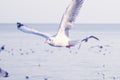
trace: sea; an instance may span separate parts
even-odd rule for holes
[[[4,45],[5,49],[1,51],[0,52],[0,67],[9,73],[9,77],[4,77],[0,76],[0,80],[120,80],[120,24],[75,24],[71,30],[70,31],[70,38],[73,40],[81,40],[92,35],[92,36],[96,36],[100,40],[91,39],[90,38],[88,42],[83,42],[69,49],[64,47],[53,47],[49,45],[44,43],[45,39],[40,36],[24,33],[18,30],[16,24],[6,23],[1,23],[0,26],[0,47]],[[53,35],[57,33],[59,26],[59,24],[34,24],[26,23],[25,25],[40,31],[43,32],[49,33]],[[80,47],[79,49],[79,45],[81,45]]]

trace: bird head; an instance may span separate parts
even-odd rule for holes
[[[49,44],[51,45],[54,45],[54,38],[49,38],[44,42]]]

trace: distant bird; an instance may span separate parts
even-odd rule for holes
[[[82,41],[78,40],[71,40],[69,37],[69,31],[71,28],[72,27],[77,15],[78,15],[79,11],[82,6],[84,0],[72,0],[71,4],[68,6],[62,18],[59,29],[57,33],[57,34],[52,36],[45,33],[43,33],[34,29],[28,27],[23,24],[22,24],[18,22],[17,24],[17,28],[22,31],[26,33],[29,33],[44,37],[46,39],[45,43],[47,43],[52,46],[57,47],[64,47],[69,48],[76,45],[80,42]]]
[[[0,68],[0,77],[8,77],[8,72],[7,72],[4,70]]]

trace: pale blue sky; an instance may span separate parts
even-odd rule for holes
[[[61,18],[63,14],[64,13],[66,8],[71,1],[72,0],[0,0],[0,23],[16,23],[17,21],[27,23],[60,23]],[[76,23],[120,23],[120,0],[85,0],[85,1],[81,10],[76,20]]]

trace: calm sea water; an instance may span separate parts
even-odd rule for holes
[[[120,24],[76,24],[73,26],[76,26],[72,29],[82,31],[118,31],[119,33],[120,29],[120,26],[119,28]],[[50,28],[49,32],[50,31],[54,31],[55,30],[56,32],[57,28],[58,30],[59,24],[27,24],[28,26],[33,27],[34,27],[43,31],[43,30],[47,31],[45,30]],[[5,30],[6,31],[8,28],[10,31],[14,31],[16,28],[16,24],[12,24],[6,23],[7,24],[4,23],[2,24],[0,24],[0,28],[1,30],[0,31],[4,31]],[[7,26],[7,29],[6,28]]]
[[[38,36],[27,34],[17,30],[16,25],[17,24],[0,24],[0,46],[5,45],[5,50],[1,52],[0,53],[0,67],[9,72],[9,76],[8,78],[4,78],[0,77],[0,80],[120,80],[120,52],[119,54],[120,46],[120,29],[119,24],[77,24],[70,32],[71,38],[75,40],[76,39],[80,39],[80,40],[88,36],[93,35],[99,38],[100,40],[101,41],[96,41],[92,38],[88,43],[84,43],[82,44],[80,49],[78,49],[78,45],[70,49],[62,48],[58,48],[52,47],[46,44],[44,44],[44,39]],[[55,34],[58,29],[59,25],[57,24],[29,24],[27,25],[31,27],[41,31],[50,33],[51,34]],[[104,48],[100,48],[101,45]],[[26,78],[27,75],[30,78]]]

